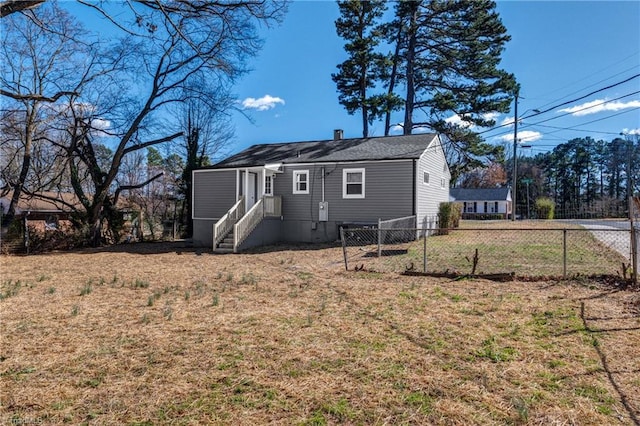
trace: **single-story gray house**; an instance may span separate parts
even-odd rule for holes
[[[506,219],[510,216],[512,209],[512,201],[510,188],[505,187],[499,188],[450,188],[450,194],[453,200],[462,205],[462,216],[466,219],[491,219],[502,218]]]
[[[378,221],[413,216],[418,227],[425,227],[437,216],[439,204],[449,200],[450,174],[439,136],[435,134],[342,139],[342,131],[336,130],[332,140],[254,145],[212,166],[193,171],[193,245],[213,247],[215,251],[236,251],[252,247],[280,242],[330,242],[339,239],[340,226],[378,225]]]

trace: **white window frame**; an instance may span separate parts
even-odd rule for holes
[[[265,181],[264,194],[270,196],[274,195],[273,194],[273,176],[271,175],[265,175]]]
[[[430,173],[426,171],[423,171],[423,184],[428,185],[430,185]]]
[[[445,178],[441,178],[441,188],[445,188],[446,186],[446,180]]]
[[[293,194],[309,194],[309,184],[310,186],[309,177],[309,170],[293,170]],[[298,184],[302,182],[299,180],[299,176],[301,176],[304,175],[306,176],[305,184],[306,182],[306,190],[299,190]]]
[[[349,169],[343,169],[343,182],[342,186],[343,192],[343,198],[348,199],[360,199],[365,198],[365,168],[351,168]],[[362,177],[361,186],[362,186],[362,190],[360,194],[348,194],[347,191],[348,182],[347,181],[347,175],[350,173],[360,173]]]

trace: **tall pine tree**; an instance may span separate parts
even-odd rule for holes
[[[473,126],[490,126],[496,123],[490,118],[492,113],[508,111],[517,85],[514,76],[499,68],[500,56],[506,42],[510,39],[495,9],[495,3],[490,0],[463,0],[453,1],[431,0],[397,2],[395,10],[395,18],[391,25],[396,31],[386,31],[395,38],[388,40],[394,44],[396,53],[393,57],[394,71],[389,78],[392,85],[402,81],[404,88],[404,135],[410,134],[417,128],[426,127],[445,136],[448,157],[454,160],[453,179],[460,173],[478,166],[485,157],[499,155],[499,148],[483,142],[482,138],[473,130]],[[455,116],[460,120],[450,120]]]
[[[341,17],[335,22],[337,34],[346,41],[344,48],[349,56],[347,60],[337,66],[339,71],[331,76],[336,84],[340,102],[350,115],[360,111],[362,116],[363,137],[369,137],[369,125],[381,115],[383,110],[390,105],[399,104],[399,98],[392,94],[388,95],[372,93],[380,81],[384,79],[389,63],[389,58],[376,50],[382,40],[382,35],[379,21],[387,8],[384,0],[369,1],[347,0],[338,2]]]

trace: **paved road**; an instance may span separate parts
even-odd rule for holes
[[[566,222],[578,224],[591,231],[593,235],[605,244],[620,253],[630,262],[631,256],[630,229],[630,222],[621,220],[604,220],[600,219],[584,220],[563,220]]]

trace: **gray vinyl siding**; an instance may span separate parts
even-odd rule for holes
[[[194,171],[193,176],[193,219],[217,219],[223,216],[232,207],[236,200],[236,170],[207,170],[205,171]]]
[[[336,164],[316,164],[285,166],[285,172],[279,175],[275,181],[275,194],[283,196],[283,216],[285,221],[318,221],[319,211],[319,203],[322,199],[322,169],[325,169],[325,200],[329,205],[329,222],[364,222],[377,223],[378,219],[389,219],[413,215],[413,160],[383,162],[360,162]],[[365,198],[347,199],[343,198],[343,169],[365,169]],[[293,170],[309,170],[310,194],[293,194]]]
[[[193,236],[192,238],[194,247],[206,247],[211,248],[213,244],[213,228],[216,222],[215,220],[210,220],[194,219],[193,224]]]
[[[439,138],[436,138],[424,152],[417,162],[416,173],[416,206],[417,226],[421,228],[425,228],[434,226],[434,221],[437,216],[440,203],[449,201],[449,189],[451,177],[443,151],[441,148]],[[424,184],[424,172],[429,172],[429,184]],[[443,189],[441,185],[441,179],[445,178],[445,184]]]

